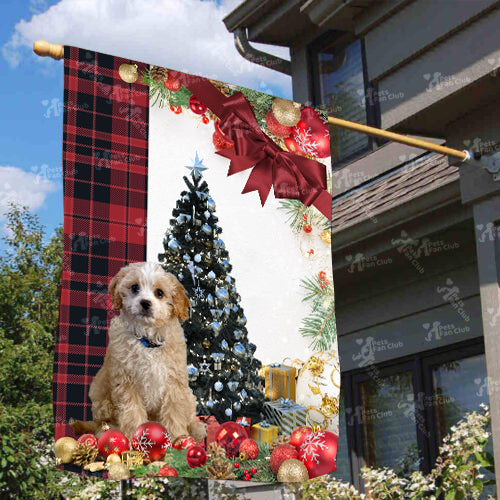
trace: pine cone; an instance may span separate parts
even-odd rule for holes
[[[213,479],[235,479],[235,474],[231,472],[233,467],[231,463],[226,461],[220,460],[215,460],[212,464],[207,466],[206,469],[209,475]]]
[[[232,93],[229,87],[225,83],[218,81],[214,80],[210,80],[211,83],[222,93],[227,97],[231,96],[233,94]]]
[[[73,453],[73,457],[72,459],[73,463],[81,467],[84,467],[89,464],[93,463],[96,458],[98,454],[98,449],[92,446],[82,444],[78,444],[76,448]]]
[[[211,442],[208,447],[207,449],[207,453],[212,460],[221,459],[227,458],[226,457],[226,453],[225,449],[220,446],[215,442]]]
[[[152,79],[156,82],[162,82],[166,80],[168,76],[168,74],[167,69],[157,66],[152,66],[150,70],[150,75]]]
[[[289,444],[289,437],[284,435],[280,435],[277,439],[272,442],[270,446],[270,452],[271,452],[278,446],[284,444]]]

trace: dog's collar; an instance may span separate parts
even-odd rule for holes
[[[143,336],[144,337],[139,338],[139,340],[145,347],[149,348],[153,348],[160,347],[163,345],[163,341],[160,343],[153,343]]]

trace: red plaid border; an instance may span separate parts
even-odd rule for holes
[[[127,84],[119,76],[118,69],[122,63],[136,64],[141,72],[145,64],[82,49],[65,46],[63,160],[64,184],[64,251],[58,333],[54,363],[53,387],[55,439],[72,434],[72,429],[67,425],[70,418],[85,420],[92,420],[88,388],[103,361],[107,343],[108,310],[111,309],[107,291],[109,281],[121,267],[130,262],[146,260],[146,229],[149,97],[148,87],[139,83]]]

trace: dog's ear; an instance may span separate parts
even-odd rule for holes
[[[112,299],[112,305],[114,310],[120,310],[122,307],[122,299],[120,295],[117,290],[118,285],[126,273],[126,267],[122,267],[119,271],[112,279],[109,285],[108,290],[111,295]]]
[[[188,309],[190,305],[190,302],[186,294],[184,287],[175,279],[176,283],[174,287],[173,297],[173,301],[174,311],[176,315],[181,323],[188,318]]]

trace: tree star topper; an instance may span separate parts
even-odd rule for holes
[[[200,160],[196,151],[195,158],[193,161],[193,165],[189,166],[186,166],[186,168],[190,169],[195,180],[199,179],[202,175],[202,171],[206,170],[209,167],[207,167],[203,164],[203,160]]]

